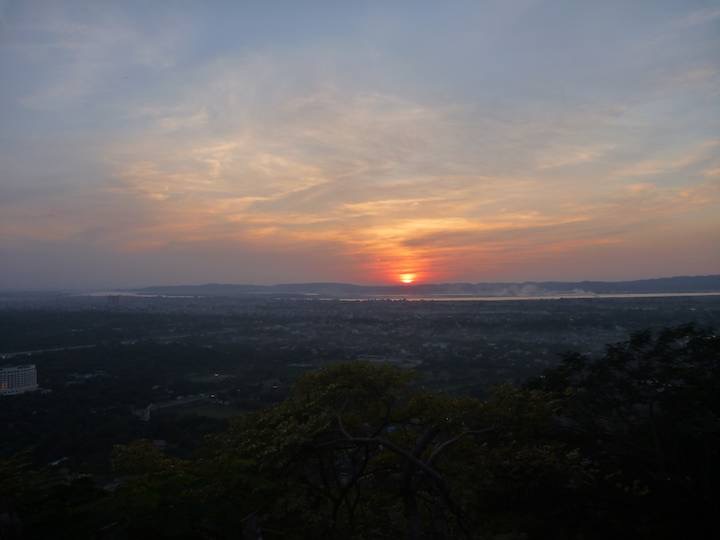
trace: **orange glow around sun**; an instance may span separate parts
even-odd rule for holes
[[[401,283],[406,284],[411,284],[415,282],[417,277],[417,275],[413,273],[404,273],[399,275],[399,279]]]

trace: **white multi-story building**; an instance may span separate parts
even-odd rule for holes
[[[38,389],[37,380],[37,373],[35,364],[22,365],[0,368],[0,395],[11,395],[34,391]]]

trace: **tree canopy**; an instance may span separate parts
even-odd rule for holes
[[[1,464],[6,474],[0,482],[0,531],[14,531],[17,537],[42,537],[50,521],[73,512],[77,519],[56,537],[89,538],[407,538],[586,539],[616,537],[649,538],[683,537],[696,528],[713,531],[720,448],[720,338],[708,330],[687,326],[643,333],[609,347],[599,359],[568,353],[559,365],[521,387],[499,386],[487,400],[425,392],[411,370],[360,362],[334,365],[301,377],[286,400],[270,408],[240,416],[226,430],[208,437],[195,457],[182,458],[165,453],[146,440],[115,448],[113,460],[120,487],[111,493],[88,492],[51,516],[31,518],[29,493],[47,493],[35,471],[32,483],[18,480],[29,474],[15,461]]]

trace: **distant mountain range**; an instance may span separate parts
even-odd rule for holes
[[[697,293],[720,292],[720,275],[686,276],[628,281],[591,281],[565,282],[559,281],[488,283],[433,283],[410,285],[367,286],[343,283],[304,283],[271,285],[219,284],[160,286],[132,289],[136,293],[175,296],[235,296],[271,294],[285,296],[312,295],[335,298],[350,297],[407,296],[460,296],[537,297],[557,295],[565,296],[603,294]]]

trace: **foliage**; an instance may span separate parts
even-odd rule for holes
[[[628,531],[629,525],[637,536],[685,536],[689,522],[698,527],[712,523],[717,499],[715,491],[720,472],[717,464],[720,457],[720,338],[710,331],[687,325],[661,331],[655,335],[647,331],[632,335],[628,341],[609,346],[604,356],[596,361],[574,354],[567,355],[561,365],[528,385],[551,392],[557,401],[561,436],[576,445],[596,472],[597,481],[584,499],[592,506],[588,515],[597,530]]]
[[[32,468],[29,454],[20,454],[8,459],[0,459],[0,539],[11,540],[25,538],[77,538],[86,535],[88,530],[97,530],[101,525],[94,513],[97,503],[104,497],[88,477],[68,477],[55,470],[49,468],[37,469]]]
[[[691,530],[714,524],[714,489],[717,482],[720,435],[720,339],[710,331],[686,325],[656,333],[643,332],[610,347],[601,358],[592,359],[576,354],[566,355],[560,365],[522,387],[500,386],[485,400],[426,392],[419,388],[412,371],[368,363],[337,364],[302,376],[285,402],[235,419],[226,430],[208,436],[197,455],[185,459],[165,453],[146,440],[116,447],[112,460],[121,485],[114,493],[102,495],[88,488],[84,497],[57,505],[57,485],[70,494],[67,482],[53,485],[46,473],[29,471],[19,460],[0,463],[0,512],[6,531],[16,524],[15,536],[38,537],[48,520],[66,524],[75,512],[74,538],[370,538],[587,539],[615,537],[652,538],[686,537]],[[53,511],[31,520],[30,508],[40,504]]]
[[[210,439],[203,455],[189,463],[165,458],[146,443],[118,450],[116,462],[125,469],[130,462],[141,476],[128,483],[119,496],[136,502],[134,510],[124,507],[126,515],[138,516],[137,500],[151,515],[162,504],[162,519],[170,505],[180,513],[175,524],[193,514],[186,507],[203,507],[205,515],[193,517],[195,532],[201,529],[213,537],[228,537],[239,528],[263,531],[263,537],[304,538],[323,536],[334,538],[465,537],[522,531],[516,505],[532,515],[526,522],[539,522],[546,503],[533,507],[550,481],[565,486],[583,473],[577,455],[558,442],[540,436],[552,421],[552,406],[544,392],[502,387],[487,401],[420,392],[411,386],[412,373],[387,366],[356,363],[329,367],[301,378],[289,399],[270,409],[240,418],[225,432]],[[181,492],[188,498],[185,502],[175,500]],[[153,495],[145,500],[136,491]],[[147,528],[145,518],[136,522]]]

